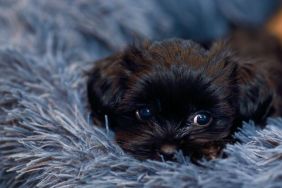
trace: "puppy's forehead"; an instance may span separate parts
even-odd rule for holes
[[[157,71],[148,72],[142,76],[140,75],[139,79],[135,84],[135,88],[136,94],[140,96],[139,99],[145,102],[159,100],[164,103],[170,106],[175,106],[175,105],[179,107],[183,105],[191,104],[196,103],[200,105],[202,104],[211,105],[213,98],[213,90],[212,85],[208,82],[211,81],[207,78],[204,78],[204,75],[200,75],[194,71],[186,70],[186,68],[179,65],[180,66],[173,66],[169,69],[165,69]]]
[[[202,64],[207,60],[208,56],[208,52],[198,44],[192,41],[186,40],[174,39],[170,39],[172,40],[168,40],[160,42],[155,42],[150,45],[148,49],[148,53],[150,57],[153,60],[156,65],[159,63],[168,66],[172,64],[183,63],[187,62],[190,66],[194,65],[195,66]]]
[[[211,51],[207,51],[201,47],[196,42],[174,39],[161,42],[156,42],[145,47],[140,51],[138,53],[134,52],[133,55],[128,57],[129,63],[133,63],[135,66],[128,78],[129,82],[129,91],[126,95],[126,100],[130,100],[130,98],[137,98],[140,100],[153,100],[158,98],[180,104],[186,101],[198,103],[208,103],[215,97],[227,98],[230,93],[228,89],[232,81],[231,77],[234,70],[232,66],[226,65],[225,60],[225,55],[221,49]]]
[[[171,39],[167,40],[159,42],[155,42],[150,45],[148,49],[152,52],[155,53],[168,54],[166,55],[176,56],[182,53],[191,53],[196,52],[201,55],[204,55],[208,52],[203,48],[199,45],[199,44],[189,40],[174,39]]]
[[[198,44],[192,41],[176,39],[168,40],[160,42],[156,42],[150,45],[147,49],[146,55],[143,56],[147,69],[141,70],[141,75],[148,70],[148,74],[157,74],[159,75],[154,77],[161,77],[169,75],[175,79],[185,81],[194,79],[196,81],[204,79],[205,80],[209,79],[223,87],[228,85],[231,77],[233,77],[236,72],[236,64],[229,60],[232,55],[232,53],[227,46],[223,43],[215,43],[209,51],[203,48]]]

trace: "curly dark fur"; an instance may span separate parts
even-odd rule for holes
[[[116,141],[124,150],[139,159],[161,159],[160,148],[165,144],[173,144],[186,155],[191,156],[193,160],[203,156],[213,158],[219,156],[221,150],[227,142],[232,141],[231,135],[241,124],[242,120],[252,119],[256,122],[263,122],[268,115],[281,114],[276,104],[281,104],[281,84],[271,75],[275,72],[282,74],[282,66],[275,61],[249,60],[245,57],[241,57],[233,53],[232,47],[222,42],[215,43],[209,50],[203,49],[200,45],[188,40],[172,39],[161,42],[147,43],[142,45],[131,47],[122,52],[97,62],[91,72],[88,84],[88,95],[93,114],[94,122],[98,125],[103,126],[105,113],[109,118],[110,126],[116,134]],[[202,110],[209,111],[213,118],[212,124],[203,127],[194,126],[189,123],[192,115],[196,112]],[[140,120],[135,116],[136,110],[145,105],[154,109],[154,117],[146,121]]]

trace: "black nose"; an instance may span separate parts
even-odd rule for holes
[[[164,158],[166,160],[173,160],[175,155],[177,151],[177,149],[176,145],[170,144],[165,144],[161,146],[160,149],[160,153]]]

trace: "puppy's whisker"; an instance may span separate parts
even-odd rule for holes
[[[142,143],[129,143],[124,141],[120,142],[122,141],[118,141],[117,143],[124,146],[126,149],[126,150],[130,151],[134,151],[136,150],[145,152],[149,152],[151,149],[148,147],[141,147],[143,146]],[[147,145],[146,144],[148,145],[149,144],[147,143],[143,145]]]
[[[190,134],[191,132],[191,131],[190,127],[186,127],[179,129],[177,134],[176,135],[177,139],[178,137],[179,139],[184,137]]]
[[[157,137],[155,138],[162,137],[165,133],[166,132],[162,126],[155,122],[149,124],[150,130],[145,130],[147,134],[148,133],[151,137]]]
[[[109,134],[110,130],[109,125],[108,115],[106,113],[104,117],[105,121],[103,122],[105,122],[106,134]]]
[[[166,162],[164,156],[161,154],[159,154],[160,157],[162,162]]]
[[[161,130],[162,128],[157,122],[154,122],[150,123],[146,126],[150,126],[149,127],[153,129],[151,130],[158,129],[156,130]]]
[[[179,129],[181,126],[184,120],[183,118],[181,121],[180,120],[178,124],[177,124],[175,129]]]

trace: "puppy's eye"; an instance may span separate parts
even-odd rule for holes
[[[152,110],[148,107],[143,107],[141,108],[136,111],[136,117],[140,120],[149,120],[152,116],[153,115]]]
[[[196,114],[193,119],[193,123],[194,125],[205,126],[210,124],[212,120],[212,118],[209,112],[200,112]]]

